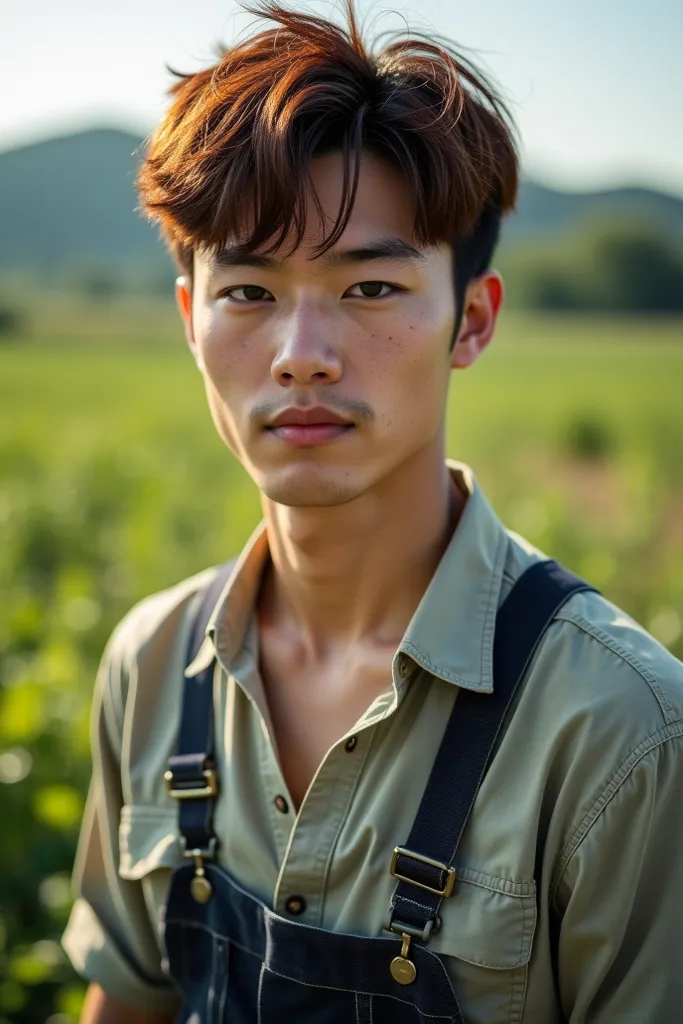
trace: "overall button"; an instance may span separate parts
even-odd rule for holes
[[[355,735],[348,738],[345,743],[345,752],[352,752],[356,748],[358,740]]]
[[[286,900],[285,907],[288,913],[297,916],[304,912],[306,908],[306,902],[303,896],[295,895],[296,896],[291,896]]]
[[[398,668],[399,676],[404,679],[410,675],[411,669],[411,663],[409,659],[405,656],[400,659]]]
[[[274,805],[279,812],[285,814],[289,811],[287,800],[281,795],[277,795],[274,800]]]

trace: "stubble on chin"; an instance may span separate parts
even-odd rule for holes
[[[268,480],[260,482],[260,490],[267,498],[276,503],[290,507],[309,508],[330,508],[346,504],[358,497],[358,490],[352,486],[350,481],[346,482],[332,479],[300,480],[292,479],[290,480]]]

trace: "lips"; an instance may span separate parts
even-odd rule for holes
[[[268,426],[272,428],[287,426],[317,426],[332,425],[351,426],[350,421],[324,406],[313,406],[304,408],[298,407],[291,407],[284,410],[277,415]]]
[[[353,431],[354,424],[332,410],[322,406],[305,407],[291,407],[280,412],[266,428],[269,434],[279,440],[297,447],[312,447],[330,443]]]

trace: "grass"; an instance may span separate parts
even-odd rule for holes
[[[2,787],[5,837],[0,855],[0,1024],[32,1024],[59,1012],[60,1024],[76,1020],[82,989],[55,945],[69,910],[68,880],[89,771],[88,714],[96,666],[111,628],[135,600],[237,552],[259,518],[258,494],[218,438],[209,415],[201,379],[187,350],[177,314],[167,301],[90,305],[57,295],[44,297],[28,314],[22,332],[0,344],[0,587],[5,596],[0,613],[0,775],[13,784]],[[679,658],[683,656],[683,423],[680,392],[683,379],[683,321],[604,318],[534,318],[509,314],[503,318],[495,343],[474,368],[453,378],[448,423],[448,453],[470,463],[503,521],[592,582],[654,632]]]

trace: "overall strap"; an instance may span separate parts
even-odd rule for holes
[[[212,823],[214,804],[218,791],[218,782],[214,767],[214,738],[213,681],[215,658],[210,664],[196,676],[184,678],[182,711],[176,754],[170,757],[165,777],[170,794],[180,802],[179,815],[179,828],[186,852],[196,851],[205,857],[213,858],[217,846]],[[216,575],[204,592],[192,625],[185,661],[186,667],[194,660],[203,643],[208,622],[235,564],[234,559],[220,566]]]
[[[504,718],[518,686],[545,632],[558,611],[573,594],[595,589],[550,560],[536,563],[522,574],[499,609],[496,621],[493,658],[494,691],[488,695],[460,688],[411,831],[405,846],[395,848],[390,871],[398,880],[385,923],[387,930],[427,941],[436,923],[442,900],[451,894],[455,880],[454,858],[480,785],[487,769]]]

